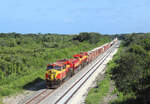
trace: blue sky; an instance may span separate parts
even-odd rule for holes
[[[68,33],[73,34],[71,33],[88,32],[97,32],[105,34],[123,33],[142,32],[150,32],[150,0],[0,0],[0,32],[6,33],[10,32],[25,33]]]

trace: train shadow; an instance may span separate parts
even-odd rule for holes
[[[39,77],[37,78],[31,82],[30,82],[23,86],[24,91],[25,90],[36,91],[43,89],[47,89],[46,88],[45,80],[44,80]]]

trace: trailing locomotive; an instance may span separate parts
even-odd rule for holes
[[[97,57],[103,53],[113,45],[117,40],[117,38],[115,39],[111,42],[103,45],[104,46],[98,47],[88,52],[80,52],[79,54],[73,55],[73,58],[69,59],[59,60],[54,63],[50,64],[47,65],[46,73],[45,74],[46,80],[46,84],[47,88],[56,88],[62,84],[62,82],[68,79],[78,72],[79,71],[87,64],[94,60]]]

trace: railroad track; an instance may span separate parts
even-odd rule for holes
[[[72,97],[80,88],[80,87],[84,86],[83,85],[86,81],[86,79],[87,81],[90,77],[98,68],[107,58],[113,51],[115,46],[116,45],[112,46],[110,50],[108,50],[107,54],[101,59],[97,62],[96,62],[95,66],[94,66],[87,72],[74,84],[64,93],[65,94],[61,96],[55,103],[56,104],[67,104],[68,102]]]
[[[90,77],[98,68],[105,60],[111,53],[114,49],[114,47],[117,45],[113,45],[111,48],[106,51],[107,54],[102,57],[102,58],[92,65],[92,66],[89,71],[88,71],[83,75],[81,76],[83,77],[79,77],[81,78],[77,80],[76,83],[73,84],[68,90],[64,92],[64,94],[57,99],[56,100],[55,102],[43,103],[46,104],[67,104],[67,103],[72,97],[80,88]],[[25,103],[23,104],[41,104],[42,101],[53,93],[55,90],[50,89],[46,89],[40,93],[33,98],[32,98],[28,101]]]
[[[55,91],[50,89],[46,89],[40,93],[33,98],[26,102],[25,104],[41,104],[39,103],[53,92]]]

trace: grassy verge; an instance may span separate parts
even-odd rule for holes
[[[100,84],[99,82],[96,88],[93,88],[90,90],[86,99],[86,104],[99,104],[99,103],[107,93],[109,89],[110,83],[109,84],[110,79],[109,76],[106,76],[102,82],[101,80]]]
[[[0,104],[3,104],[1,98],[0,100]]]
[[[87,95],[85,102],[86,100],[86,104],[99,104],[107,94],[109,91],[110,87],[111,83],[110,85],[111,77],[111,72],[110,74],[111,70],[112,69],[116,66],[118,65],[115,63],[115,59],[116,61],[119,57],[120,52],[122,48],[121,47],[117,53],[113,58],[107,65],[107,67],[104,79],[102,81],[98,82],[98,83],[96,88],[93,88],[89,91],[88,96]]]

